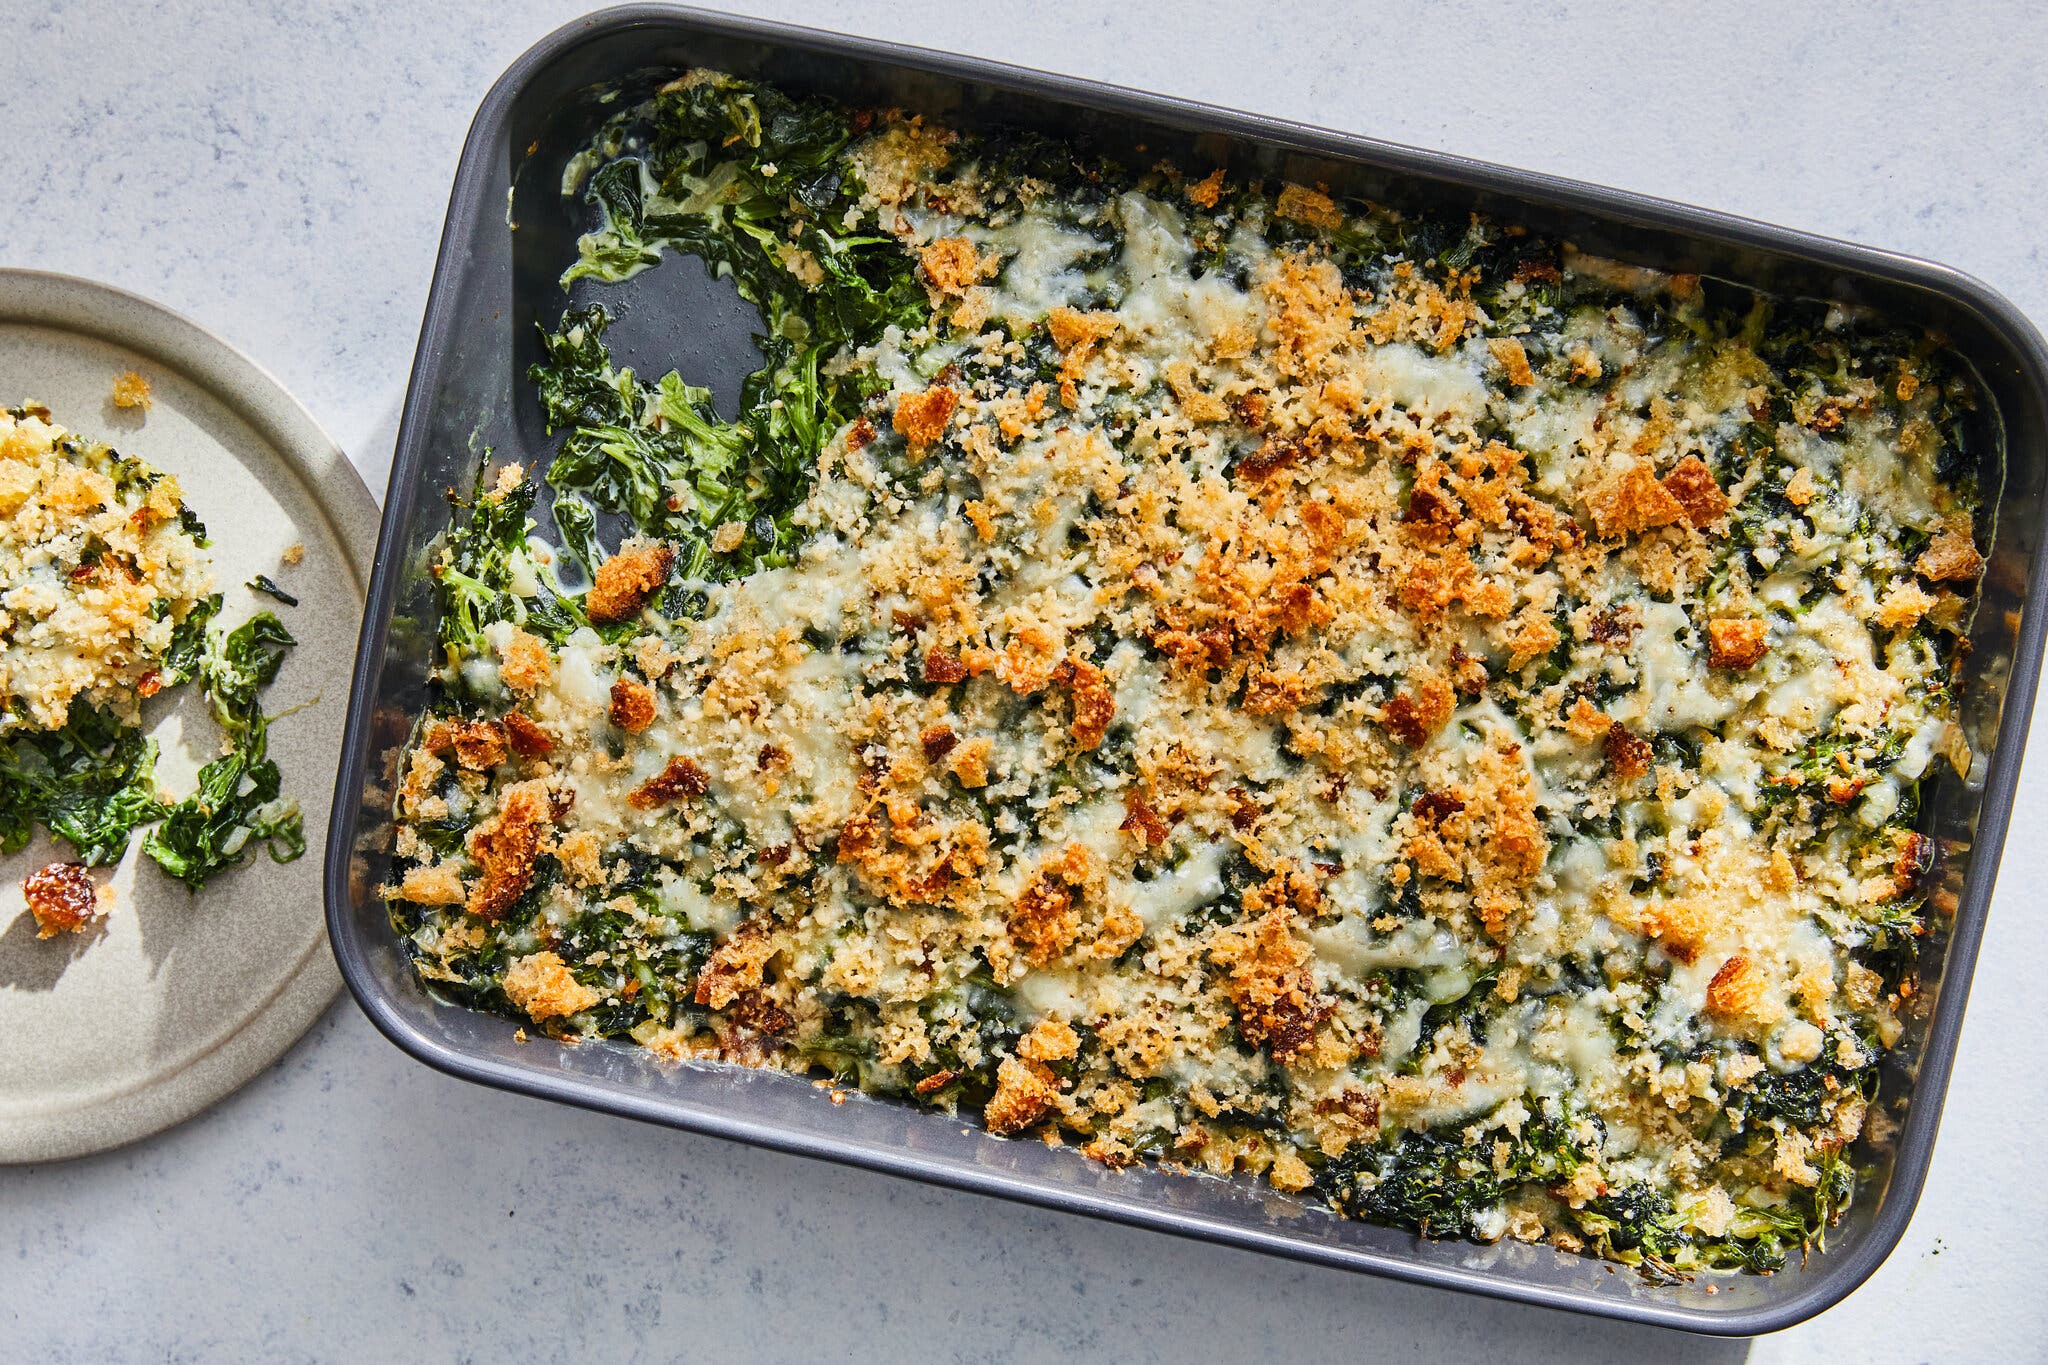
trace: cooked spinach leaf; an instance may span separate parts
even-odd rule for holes
[[[594,511],[590,504],[578,497],[557,495],[550,508],[562,547],[580,566],[586,581],[593,579],[597,568],[605,557],[596,535]]]
[[[145,837],[144,850],[166,872],[196,890],[214,873],[245,861],[255,846],[265,846],[275,862],[288,862],[304,854],[303,820],[295,802],[281,798],[281,773],[267,753],[267,725],[258,694],[274,679],[294,639],[273,613],[262,612],[233,630],[212,635],[200,675],[215,718],[227,736],[228,752],[201,768],[197,790],[166,813],[162,823]]]
[[[857,205],[857,183],[840,154],[853,134],[848,112],[826,101],[803,101],[724,77],[670,87],[653,104],[645,154],[616,158],[590,177],[586,195],[603,213],[604,226],[581,239],[579,262],[563,277],[622,281],[672,247],[698,256],[762,311],[761,367],[744,382],[737,419],[721,422],[706,392],[671,372],[652,386],[611,365],[601,337],[610,319],[600,306],[573,311],[543,337],[548,360],[531,368],[551,431],[568,433],[546,477],[556,490],[572,490],[681,547],[683,578],[720,579],[790,562],[796,539],[790,516],[806,494],[822,443],[857,415],[870,378],[836,373],[827,361],[894,324],[913,329],[924,321],[927,301],[912,258]],[[728,523],[744,528],[738,548],[713,556],[710,533]]]
[[[555,592],[548,575],[534,566],[526,548],[536,490],[532,482],[523,480],[514,487],[486,492],[466,504],[452,496],[457,514],[432,569],[441,601],[439,640],[448,661],[490,656],[491,647],[484,634],[488,626],[505,620],[558,644],[588,622],[579,606]]]
[[[250,590],[270,597],[287,606],[298,606],[299,599],[283,590],[267,575],[259,573],[246,585]]]
[[[184,620],[174,627],[170,645],[163,660],[161,686],[165,689],[183,684],[197,675],[205,658],[208,626],[222,608],[223,596],[215,592],[195,603]]]
[[[122,726],[113,714],[77,704],[62,730],[17,732],[0,744],[0,853],[14,854],[28,845],[38,824],[72,845],[78,860],[91,866],[118,862],[134,828],[160,818],[165,809],[157,799],[156,766],[158,747],[138,729]]]

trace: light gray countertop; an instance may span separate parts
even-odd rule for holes
[[[2039,980],[2048,952],[2048,754],[2040,754],[2023,785],[1932,1177],[1905,1242],[1870,1284],[1816,1322],[1755,1344],[1712,1342],[1448,1296],[943,1192],[484,1091],[430,1073],[391,1048],[345,1000],[282,1062],[216,1111],[136,1148],[61,1167],[0,1170],[0,1360],[801,1359],[1221,1359],[1933,1361],[2048,1360],[2048,1189],[2034,1144],[2047,1122]],[[2048,179],[2048,105],[2038,97],[2048,12],[2029,4],[1619,6],[1554,2],[1241,5],[1210,0],[914,5],[751,3],[764,14],[1089,76],[1641,190],[1933,257],[1978,274],[2048,320],[2038,203]],[[0,264],[83,273],[145,293],[211,326],[281,376],[381,489],[453,169],[469,119],[488,84],[524,48],[579,10],[574,0],[439,4],[82,1],[12,8],[0,46]]]

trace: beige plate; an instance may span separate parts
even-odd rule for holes
[[[283,866],[262,855],[217,877],[195,898],[132,847],[114,875],[117,905],[98,933],[38,940],[19,885],[29,871],[70,852],[41,838],[21,854],[0,858],[0,1163],[56,1160],[114,1148],[182,1121],[229,1094],[282,1054],[317,1018],[340,984],[323,932],[321,859],[358,628],[377,535],[377,508],[345,456],[271,376],[196,324],[138,297],[79,278],[0,269],[0,407],[41,401],[57,422],[178,475],[187,501],[208,526],[224,622],[235,624],[262,607],[274,608],[298,642],[265,699],[270,712],[305,705],[271,727],[270,749],[304,814],[307,854]],[[219,739],[197,686],[179,689],[144,712],[162,747],[158,778],[182,796]],[[132,367],[152,383],[155,404],[143,417],[111,406],[113,379]],[[300,603],[286,608],[242,587],[265,571]],[[293,543],[304,544],[304,562],[287,568],[280,557]]]

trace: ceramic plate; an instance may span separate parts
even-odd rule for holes
[[[319,1016],[339,985],[322,924],[321,857],[355,644],[377,532],[376,506],[344,455],[272,377],[198,325],[138,297],[79,278],[0,269],[0,405],[43,402],[56,422],[173,473],[209,531],[222,621],[233,625],[263,607],[275,610],[298,642],[264,700],[271,715],[298,707],[270,727],[270,750],[304,815],[307,855],[282,865],[263,855],[219,875],[196,897],[139,854],[139,836],[114,874],[116,906],[98,931],[39,940],[20,891],[25,874],[71,853],[40,838],[21,854],[0,858],[0,1162],[50,1161],[108,1149],[177,1124],[230,1093],[282,1054]],[[198,686],[187,686],[151,704],[144,721],[160,741],[159,782],[182,796],[219,741]],[[154,405],[144,413],[115,408],[110,393],[116,376],[132,368],[151,382]],[[261,571],[300,600],[295,608],[262,599],[242,586]],[[300,563],[285,563],[291,546],[304,546]]]

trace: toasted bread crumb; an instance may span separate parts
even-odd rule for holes
[[[1058,1086],[1050,1071],[1038,1063],[1012,1057],[1003,1059],[998,1068],[996,1091],[984,1108],[983,1119],[988,1132],[1010,1137],[1039,1121],[1051,1110],[1058,1097]]]
[[[1648,742],[1622,726],[1610,724],[1604,731],[1603,750],[1610,768],[1617,777],[1625,782],[1648,774],[1654,751]]]
[[[1277,216],[1301,222],[1310,226],[1332,231],[1343,226],[1344,215],[1332,198],[1320,190],[1289,183],[1283,187],[1278,197],[1275,212]]]
[[[1968,531],[1950,529],[1933,538],[1914,565],[1920,575],[1935,582],[1975,580],[1982,571],[1983,560]]]
[[[472,829],[467,841],[470,854],[484,872],[470,890],[467,904],[468,912],[488,921],[500,917],[531,885],[541,832],[551,819],[551,806],[544,781],[530,780],[503,789],[497,814]]]
[[[416,866],[408,870],[396,892],[396,897],[420,905],[459,905],[465,902],[468,893],[460,875],[451,865],[443,864]]]
[[[112,887],[97,887],[85,864],[73,862],[54,862],[29,874],[22,883],[24,898],[38,927],[38,939],[47,939],[64,932],[82,933],[102,917],[111,901]]]
[[[1704,528],[1727,514],[1730,504],[1705,462],[1695,455],[1688,455],[1661,481],[1662,486],[1683,511],[1686,520],[1695,527]]]
[[[1532,385],[1535,381],[1535,375],[1527,356],[1525,349],[1520,341],[1510,337],[1496,337],[1488,340],[1487,345],[1496,362],[1500,364],[1509,383],[1518,387]]]
[[[676,756],[669,759],[663,770],[628,794],[628,804],[637,809],[649,809],[688,797],[700,796],[709,790],[709,777],[695,761],[685,756]]]
[[[1198,181],[1190,182],[1186,188],[1186,195],[1190,202],[1204,208],[1213,208],[1220,200],[1225,180],[1225,172],[1220,166]]]
[[[1706,991],[1705,1009],[1708,1014],[1724,1021],[1739,1021],[1754,1014],[1767,987],[1766,977],[1746,957],[1738,953],[1727,958],[1717,970]]]
[[[1047,1063],[1059,1062],[1074,1057],[1079,1049],[1079,1036],[1071,1026],[1061,1019],[1049,1017],[1042,1020],[1018,1042],[1018,1055],[1028,1061]]]
[[[117,376],[113,382],[111,393],[111,401],[116,408],[148,410],[153,407],[152,387],[150,381],[138,372],[130,369]]]
[[[666,544],[633,539],[598,567],[585,601],[585,610],[594,624],[609,624],[625,620],[639,613],[654,594],[665,582],[675,559],[675,550]]]
[[[919,260],[928,282],[942,293],[960,295],[980,281],[987,271],[973,243],[963,236],[935,240],[922,249]]]
[[[756,918],[741,924],[728,939],[715,950],[700,975],[693,997],[697,1004],[714,1009],[725,1008],[741,996],[759,988],[763,981],[763,969],[778,950],[765,924]]]
[[[613,724],[630,734],[642,733],[651,725],[656,715],[656,700],[654,690],[636,679],[622,676],[612,683],[609,695],[608,715]]]
[[[531,692],[547,685],[553,676],[554,660],[546,645],[538,637],[515,627],[499,648],[501,681],[516,692]]]
[[[1715,618],[1708,622],[1709,660],[1711,667],[1740,671],[1748,669],[1760,661],[1769,650],[1769,625],[1763,620],[1735,618]]]
[[[1587,494],[1587,501],[1599,535],[1603,537],[1627,536],[1673,524],[1687,517],[1686,508],[1665,484],[1658,480],[1646,462],[1639,461]]]
[[[936,385],[921,393],[907,393],[899,396],[892,422],[894,430],[905,437],[913,449],[928,447],[942,437],[959,400],[952,389],[944,385]]]
[[[598,1003],[603,998],[597,991],[577,981],[565,962],[554,951],[548,950],[515,959],[505,973],[502,984],[507,998],[536,1022],[576,1014]]]

